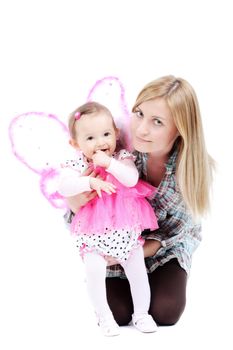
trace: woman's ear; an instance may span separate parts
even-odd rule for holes
[[[79,149],[79,146],[76,140],[72,139],[70,139],[69,142],[69,144],[73,147],[77,149]]]

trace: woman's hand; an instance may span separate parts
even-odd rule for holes
[[[148,239],[149,240],[145,240],[145,242],[143,246],[144,253],[144,257],[150,257],[154,255],[161,247],[162,246],[160,242],[156,240]]]
[[[96,197],[97,193],[96,191],[89,191],[70,197],[68,197],[65,199],[68,207],[73,213],[77,213],[80,209],[81,207],[85,205],[91,200]]]

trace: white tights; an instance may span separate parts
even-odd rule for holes
[[[150,288],[144,260],[143,248],[139,247],[131,252],[131,254],[127,261],[122,263],[121,264],[129,281],[134,307],[134,314],[137,315],[148,313],[150,301]],[[103,256],[93,253],[86,253],[84,256],[84,262],[86,270],[87,284],[88,292],[96,313],[100,316],[105,316],[111,313],[107,300],[106,291],[106,271],[107,263]]]

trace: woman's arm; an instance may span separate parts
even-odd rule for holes
[[[145,242],[143,246],[144,254],[145,259],[147,257],[149,257],[155,255],[156,253],[161,247],[162,246],[160,242],[156,240],[148,239],[149,240],[145,240]]]

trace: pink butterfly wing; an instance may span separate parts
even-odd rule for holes
[[[113,116],[117,126],[121,131],[121,136],[123,143],[127,149],[131,149],[130,148],[129,125],[130,115],[125,99],[125,90],[123,85],[117,77],[109,76],[97,81],[96,82],[90,91],[87,98],[88,101],[96,101],[106,106],[111,112]]]
[[[60,165],[60,160],[73,159],[74,153],[73,149],[69,144],[69,134],[66,125],[55,115],[42,112],[28,112],[16,116],[11,122],[9,126],[9,136],[13,152],[16,158],[31,170],[40,176],[40,188],[42,193],[52,206],[56,208],[66,208],[65,202],[61,196],[56,192],[56,180],[59,173]],[[121,131],[121,137],[126,148],[130,149],[129,126],[129,112],[125,100],[125,91],[123,85],[117,77],[109,76],[97,81],[93,86],[88,94],[87,101],[97,101],[107,106],[112,113],[117,126]]]
[[[31,170],[40,176],[40,188],[42,193],[54,208],[65,208],[65,203],[61,196],[56,192],[55,187],[56,180],[59,170],[61,159],[66,159],[68,153],[71,154],[71,148],[68,141],[69,137],[68,131],[66,125],[63,123],[54,115],[41,112],[28,112],[15,117],[11,122],[9,128],[9,136],[13,152],[16,158]]]

